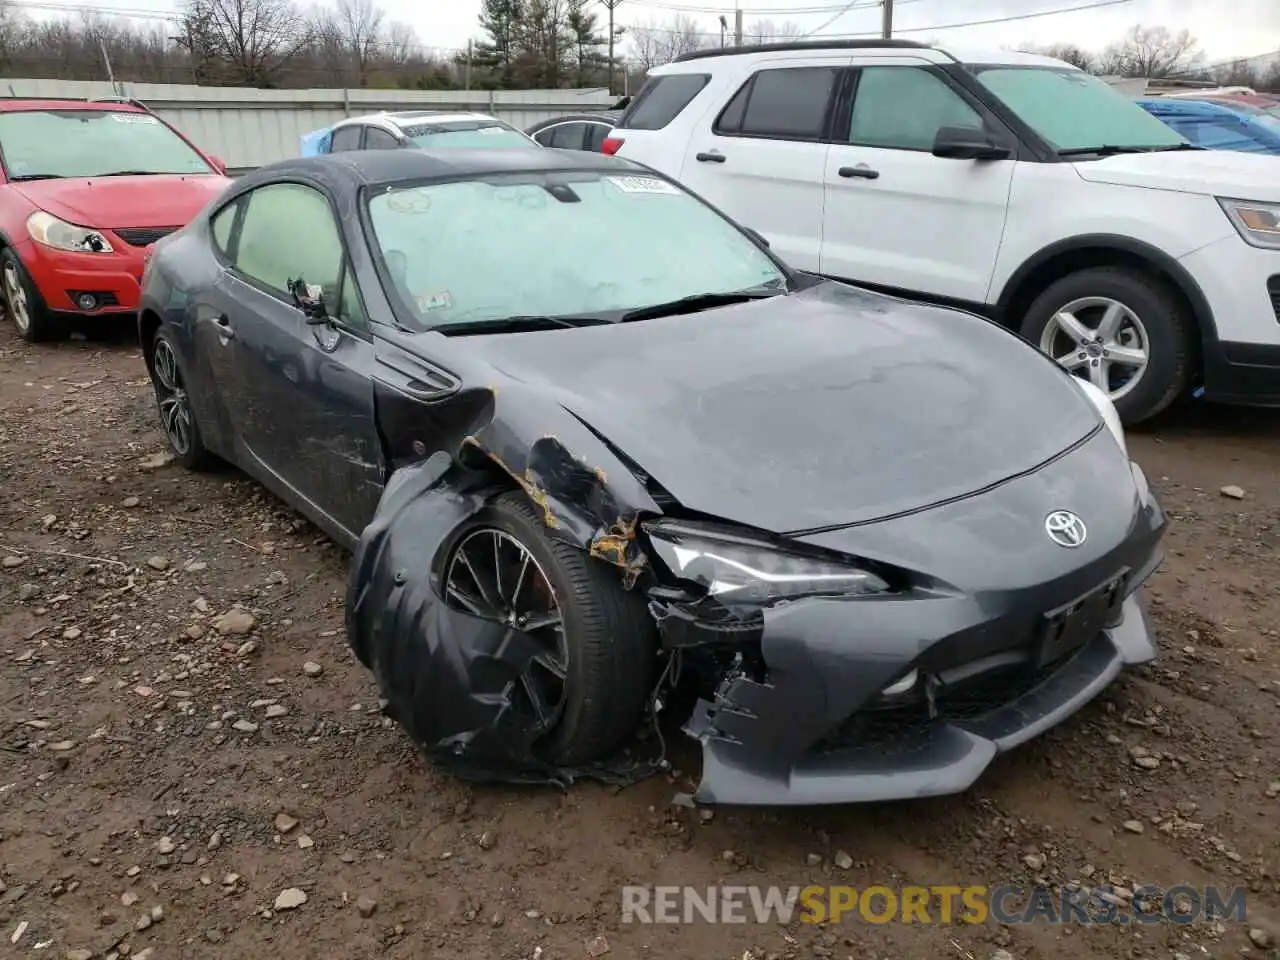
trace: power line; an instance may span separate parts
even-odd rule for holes
[[[1095,0],[1095,2],[1070,7],[983,20],[970,21],[894,30],[895,35],[905,33],[924,33],[978,26],[994,25],[1043,17],[1089,10],[1130,3],[1134,0]],[[824,34],[823,38],[833,39],[878,36],[878,31],[856,33]],[[907,0],[896,0],[895,6],[900,5]]]

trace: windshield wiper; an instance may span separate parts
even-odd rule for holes
[[[1151,152],[1165,152],[1189,150],[1202,151],[1209,148],[1187,142],[1189,143],[1184,143],[1153,148]]]
[[[426,328],[449,336],[475,334],[534,331],[600,325],[612,322],[602,317],[582,316],[517,315],[466,321],[442,323]]]
[[[1109,156],[1118,154],[1139,153],[1148,152],[1153,148],[1145,147],[1110,145],[1099,145],[1097,146],[1065,149],[1057,151],[1058,156],[1065,157],[1070,156],[1095,154],[1099,156]]]
[[[638,308],[625,312],[619,317],[619,322],[638,321],[698,312],[704,310],[772,297],[784,293],[781,289],[717,293],[704,293],[692,295],[666,302]]]
[[[113,171],[96,174],[93,176],[98,178],[107,177],[153,175],[165,175],[165,172],[152,170],[123,170]]]
[[[51,179],[64,179],[63,175],[51,174],[28,174],[9,177],[10,182],[26,182]]]

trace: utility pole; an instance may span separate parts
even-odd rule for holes
[[[615,59],[615,49],[616,35],[614,17],[615,9],[623,0],[600,0],[607,9],[609,17],[608,24],[608,85],[611,96],[614,91]]]
[[[743,11],[739,5],[735,9],[735,47],[743,47]]]
[[[882,35],[882,39],[891,39],[893,27],[893,4],[894,0],[882,0],[883,4]]]
[[[469,39],[467,43],[466,60],[464,74],[464,89],[470,92],[471,86],[473,50],[473,40]]]

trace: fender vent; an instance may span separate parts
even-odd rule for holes
[[[1280,322],[1280,274],[1269,278],[1267,285],[1274,314],[1278,322]]]

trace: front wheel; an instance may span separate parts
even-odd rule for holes
[[[448,604],[473,616],[502,623],[519,634],[532,655],[512,695],[527,720],[547,731],[535,745],[539,760],[573,768],[604,759],[624,742],[641,721],[650,687],[657,646],[654,627],[642,598],[622,588],[620,572],[575,546],[549,537],[541,517],[521,492],[501,495],[458,530],[443,570],[442,587]]]
[[[1106,267],[1082,270],[1054,282],[1037,298],[1024,317],[1021,334],[1075,376],[1087,379],[1110,397],[1125,425],[1135,424],[1158,415],[1186,390],[1192,371],[1193,322],[1185,308],[1164,284],[1131,269]]]
[[[31,343],[49,341],[65,336],[65,329],[48,309],[17,254],[7,247],[0,255],[0,285],[2,289],[5,311],[23,339]]]

